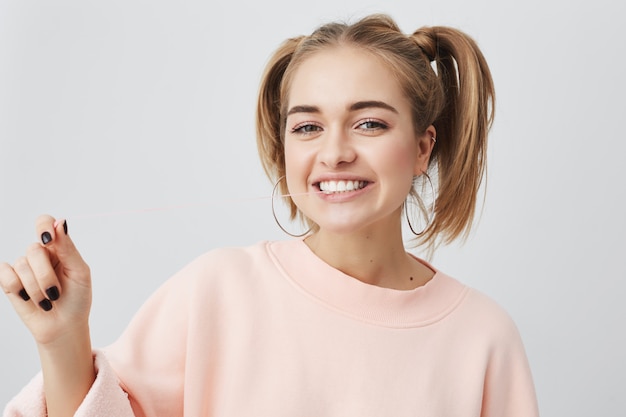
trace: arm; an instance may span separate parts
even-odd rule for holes
[[[481,417],[495,417],[499,416],[520,417],[538,417],[539,413],[535,390],[530,368],[520,335],[513,321],[509,320],[508,325],[498,345],[494,346],[485,376],[484,396]]]
[[[74,417],[112,416],[119,417],[135,417],[129,403],[127,395],[120,387],[118,377],[101,351],[95,351],[93,363],[97,376],[91,388],[76,411]],[[8,403],[4,411],[3,417],[42,417],[47,415],[46,404],[43,388],[43,380],[42,373],[39,373],[21,392]]]
[[[93,361],[89,329],[86,325],[85,328],[79,329],[75,332],[69,332],[53,342],[44,345],[39,343],[38,350],[41,362],[48,417],[59,416],[72,416],[78,408],[89,391],[96,377]]]
[[[88,314],[91,303],[91,289],[88,269],[71,243],[62,226],[53,227],[58,234],[53,238],[55,253],[50,243],[33,245],[25,258],[12,267],[0,263],[0,280],[7,295],[36,340],[42,367],[42,374],[28,385],[5,410],[5,417],[40,416],[49,416],[79,416],[84,417],[106,415],[125,416],[166,415],[173,416],[182,415],[182,402],[184,382],[189,293],[193,291],[184,281],[199,271],[183,271],[165,284],[145,303],[119,340],[104,353],[96,351],[95,368],[89,333]],[[46,296],[37,292],[38,287],[49,288],[56,285],[64,289],[55,301],[50,302],[52,308],[47,311],[34,301]],[[54,270],[59,280],[33,286],[27,270],[24,265],[40,265],[32,268],[45,271],[31,274],[42,281],[46,268]],[[19,294],[24,288],[35,296],[26,301]],[[62,261],[72,253],[76,255],[74,262]],[[66,274],[78,277],[76,282],[71,281]],[[39,404],[35,411],[23,411],[33,409],[32,404]]]
[[[0,264],[0,284],[16,311],[35,339],[41,361],[48,417],[73,415],[94,382],[95,376],[91,348],[88,320],[91,303],[91,280],[89,268],[81,257],[67,233],[67,223],[57,222],[50,216],[42,216],[37,219],[37,233],[42,242],[29,246],[25,256],[17,260],[14,265]]]

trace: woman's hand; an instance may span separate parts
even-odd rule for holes
[[[37,343],[42,369],[47,410],[49,417],[73,415],[87,394],[95,379],[88,320],[92,299],[90,269],[81,257],[67,233],[67,223],[48,216],[40,216],[36,222],[37,235],[42,239],[28,248],[25,256],[18,259],[13,266],[4,263],[0,265],[0,284],[20,317],[32,334]]]
[[[88,329],[88,320],[92,299],[90,270],[75,247],[67,232],[67,223],[63,220],[57,221],[49,215],[39,216],[36,222],[36,229],[41,241],[27,248],[25,256],[20,258],[11,266],[5,263],[0,263],[0,284],[18,314],[32,334],[39,347],[60,343]]]

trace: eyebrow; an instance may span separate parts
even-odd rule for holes
[[[287,116],[297,113],[320,113],[320,112],[319,108],[315,106],[305,105],[299,105],[293,107],[287,112]]]
[[[398,114],[398,111],[392,106],[384,102],[380,101],[362,101],[351,104],[353,105],[348,106],[350,111],[355,111],[370,108],[380,108],[388,110]]]
[[[361,101],[351,104],[348,108],[349,111],[356,111],[365,109],[370,108],[379,108],[388,110],[398,114],[398,111],[392,106],[384,102],[380,101],[371,100],[369,101]],[[293,107],[287,112],[287,116],[297,113],[320,113],[320,109],[318,107],[309,105],[298,105]]]

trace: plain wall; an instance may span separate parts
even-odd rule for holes
[[[437,267],[494,298],[510,312],[522,333],[535,380],[542,416],[626,416],[625,249],[624,105],[626,64],[623,56],[626,27],[620,2],[604,0],[589,2],[532,0],[521,2],[448,0],[400,2],[359,0],[300,2],[277,0],[238,2],[118,1],[58,1],[0,0],[0,261],[13,262],[35,238],[33,221],[40,212],[67,218],[70,233],[93,269],[94,292],[91,324],[94,347],[110,344],[119,335],[140,305],[164,280],[196,256],[214,247],[251,244],[260,240],[286,238],[272,220],[268,196],[272,190],[255,155],[254,112],[259,79],[269,55],[287,37],[308,33],[327,20],[354,19],[372,12],[389,12],[407,33],[425,25],[448,25],[463,29],[478,41],[491,67],[497,91],[496,121],[490,139],[487,195],[480,221],[466,244],[442,248],[432,260]],[[0,300],[0,408],[40,369],[35,344],[4,296]]]

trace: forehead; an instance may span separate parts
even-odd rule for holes
[[[380,57],[371,52],[361,48],[349,46],[337,46],[318,51],[305,58],[294,71],[287,96],[287,106],[306,104],[324,106],[341,105],[358,101],[369,100],[374,100],[394,103],[399,106],[408,104],[396,75],[391,66]]]

